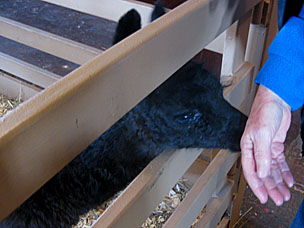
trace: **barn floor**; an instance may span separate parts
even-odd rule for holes
[[[258,227],[261,228],[265,227],[282,228],[288,228],[291,224],[294,216],[304,197],[304,179],[303,175],[304,169],[304,158],[301,157],[301,152],[302,142],[299,136],[300,124],[300,109],[292,113],[292,121],[290,129],[288,133],[285,145],[286,149],[285,152],[288,163],[295,179],[295,186],[291,190],[292,197],[290,201],[285,203],[281,207],[277,207],[270,199],[265,205],[260,204],[256,197],[253,194],[247,185],[241,212],[242,216],[235,228],[254,228]]]
[[[116,23],[105,20],[101,20],[95,17],[81,15],[77,12],[73,11],[67,11],[63,14],[55,7],[51,4],[44,3],[40,1],[19,0],[17,1],[2,1],[0,5],[0,16],[8,18],[43,29],[47,29],[51,32],[59,34],[59,30],[66,32],[66,37],[98,48],[105,49],[111,45],[111,38],[114,32]],[[299,136],[300,111],[293,112],[292,125],[286,141],[286,156],[294,175],[296,184],[292,190],[292,196],[291,200],[280,207],[276,207],[271,201],[264,205],[260,204],[250,190],[247,186],[241,212],[242,216],[235,228],[246,227],[250,228],[253,227],[289,227],[296,212],[304,196],[304,177],[302,174],[304,171],[304,159],[300,154],[302,142]],[[22,46],[16,48],[12,48],[14,42],[0,37],[0,51],[5,53],[9,51],[10,54],[25,61],[38,66],[55,73],[63,76],[78,67],[78,65],[58,59],[52,56],[44,54],[36,50]],[[43,19],[39,22],[35,21],[37,17]],[[62,15],[59,17],[53,16],[56,14]],[[64,17],[64,20],[59,21],[57,20]],[[78,40],[83,36],[85,40]],[[102,35],[107,33],[107,36]]]

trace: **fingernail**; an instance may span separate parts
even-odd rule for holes
[[[283,204],[283,200],[277,200],[276,203],[277,206],[281,206]]]

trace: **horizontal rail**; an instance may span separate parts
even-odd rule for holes
[[[0,35],[7,38],[26,45],[37,49],[69,61],[77,64],[82,65],[103,52],[100,50],[68,39],[33,27],[11,20],[0,16]]]
[[[85,13],[100,17],[117,22],[121,16],[131,9],[136,9],[141,16],[142,24],[144,26],[150,23],[150,19],[152,10],[154,6],[140,2],[123,0],[91,0],[87,1],[79,0],[42,0],[47,2],[68,8]]]
[[[46,89],[41,93],[24,103],[10,115],[8,115],[0,121],[0,203],[1,207],[0,220],[12,211],[82,151],[87,146],[123,115],[171,75],[243,14],[255,6],[260,1],[256,0],[237,0],[233,1],[217,0],[189,0],[160,18],[104,52],[100,55],[69,74]]]
[[[39,86],[43,88],[46,88],[63,77],[61,77],[51,72],[47,71],[35,66],[18,59],[0,52],[0,69],[1,69],[7,72],[23,79]]]

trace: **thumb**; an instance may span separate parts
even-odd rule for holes
[[[271,145],[272,141],[270,137],[268,135],[262,134],[264,135],[261,135],[257,138],[256,139],[254,143],[254,155],[256,163],[257,174],[259,178],[264,178],[268,176],[270,172],[271,164]]]

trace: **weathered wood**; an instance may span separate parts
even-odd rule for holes
[[[190,0],[188,1],[106,51],[102,54],[55,83],[22,105],[12,113],[1,120],[0,125],[0,186],[0,202],[1,208],[0,219],[5,217],[84,149],[89,144],[136,104],[171,75],[208,43],[221,33],[237,19],[260,1],[256,0],[241,0],[230,2],[219,0]]]
[[[35,66],[18,59],[0,52],[0,69],[1,69],[9,73],[14,75],[43,88],[45,88],[49,86],[60,79],[61,77],[51,72],[47,71]]]
[[[81,65],[87,62],[102,52],[101,50],[68,39],[33,27],[11,20],[0,16],[0,35],[7,38],[26,45],[48,53],[75,63]]]
[[[131,9],[136,9],[140,13],[142,20],[142,25],[144,26],[150,23],[151,13],[153,9],[152,5],[136,1],[118,0],[91,0],[87,1],[79,0],[43,0],[43,1],[51,3],[68,8],[85,13],[100,17],[117,22],[121,16]]]
[[[221,150],[207,168],[188,193],[186,197],[179,206],[170,217],[166,223],[165,222],[164,228],[174,227],[179,228],[189,227],[195,219],[200,213],[211,197],[213,193],[217,188],[218,183],[225,181],[227,173],[235,162],[239,155],[238,153],[232,153],[226,150]]]

